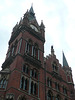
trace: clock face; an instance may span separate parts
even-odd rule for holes
[[[37,27],[31,24],[30,27],[36,31],[37,33],[38,31]]]

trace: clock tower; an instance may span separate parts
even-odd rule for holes
[[[44,52],[45,34],[45,27],[43,23],[43,21],[42,20],[40,25],[39,25],[36,19],[34,11],[32,5],[30,9],[30,10],[25,13],[23,17],[24,18],[21,18],[20,22],[16,24],[12,31],[10,40],[9,41],[9,47],[7,53],[6,58],[3,64],[2,65],[2,71],[0,73],[0,79],[2,84],[0,84],[0,88],[4,91],[2,93],[0,90],[0,98],[3,93],[4,95],[3,99],[4,97],[7,100],[22,100],[31,99],[31,100],[35,99],[37,100],[41,98],[41,100],[43,99],[44,100],[46,98],[42,96],[45,96],[45,86],[44,77],[41,76],[44,76]],[[43,90],[43,92],[39,92],[42,90]]]
[[[15,26],[12,31],[10,40],[9,41],[9,45],[5,60],[3,64],[2,65],[2,69],[0,72],[0,100],[75,100],[74,95],[74,85],[72,75],[72,71],[68,64],[64,54],[63,55],[63,67],[59,62],[59,61],[56,56],[55,53],[53,46],[51,46],[51,54],[50,54],[45,57],[44,56],[44,52],[45,34],[45,27],[43,23],[43,21],[42,20],[40,25],[39,25],[36,19],[34,11],[32,5],[29,11],[28,9],[27,11],[21,19]]]

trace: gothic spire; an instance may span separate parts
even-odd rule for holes
[[[31,7],[29,11],[32,13],[34,13],[33,6],[32,4]]]
[[[31,5],[30,11],[29,9],[30,14],[35,15],[33,8],[33,5]]]
[[[63,53],[63,67],[69,67],[68,63],[64,54],[64,51]]]

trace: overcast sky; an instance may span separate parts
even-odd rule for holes
[[[1,66],[3,62],[4,62],[8,47],[8,42],[10,38],[12,30],[12,29],[18,21],[19,23],[20,18],[23,17],[24,13],[28,10],[26,9],[30,9],[32,2],[36,18],[39,24],[41,23],[41,21],[42,19],[46,28],[45,29],[45,35],[46,39],[45,46],[45,56],[49,54],[50,54],[50,49],[52,44],[54,47],[55,53],[57,58],[58,58],[60,63],[62,64],[62,50],[64,51],[66,58],[70,67],[72,68],[74,81],[75,83],[75,72],[74,74],[75,68],[75,44],[74,46],[75,42],[75,0],[0,0],[0,66]]]

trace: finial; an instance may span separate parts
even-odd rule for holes
[[[43,20],[41,20],[41,25],[40,25],[43,30],[45,27],[43,23]]]
[[[54,53],[53,44],[51,47],[51,54],[53,57]]]
[[[33,3],[32,2],[31,7],[33,7]]]

